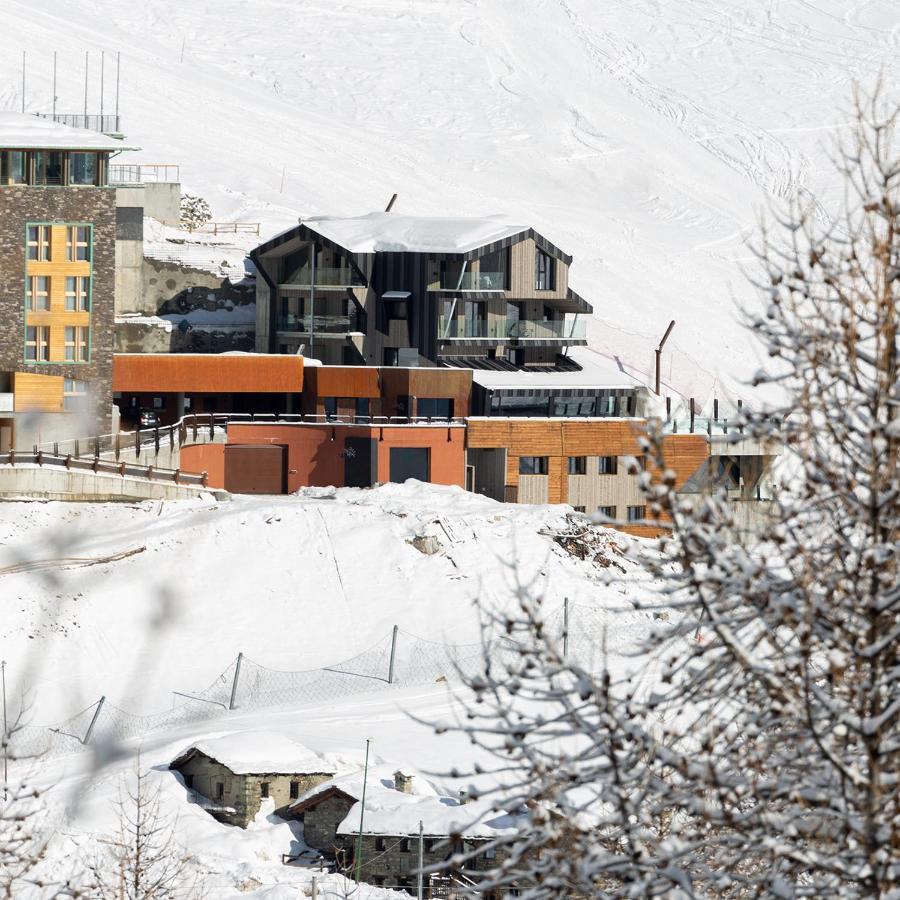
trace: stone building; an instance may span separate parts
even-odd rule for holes
[[[84,434],[109,430],[112,403],[111,375],[114,340],[116,243],[120,215],[115,188],[108,186],[109,157],[126,149],[121,140],[95,132],[77,129],[25,114],[3,111],[0,115],[0,367],[0,450],[56,439],[72,432]]]
[[[392,772],[389,766],[370,768],[365,786],[365,806],[362,810],[363,772],[356,772],[318,785],[290,806],[285,816],[304,822],[304,842],[333,860],[342,871],[355,873],[358,850],[362,882],[415,892],[420,851],[423,869],[443,863],[454,853],[465,852],[471,856],[462,870],[423,876],[428,896],[449,896],[457,886],[494,867],[504,851],[501,838],[515,832],[517,816],[494,808],[488,800],[464,802],[464,798],[441,796],[423,777],[403,771]]]
[[[265,800],[272,800],[275,813],[281,814],[294,802],[309,790],[333,777],[336,769],[306,747],[275,733],[259,732],[243,732],[222,737],[203,740],[188,747],[171,762],[169,768],[179,773],[186,787],[192,792],[191,798],[223,823],[246,827],[259,812]]]

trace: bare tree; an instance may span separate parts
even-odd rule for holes
[[[176,821],[164,815],[161,808],[160,787],[149,785],[150,772],[141,771],[138,759],[131,785],[124,782],[120,785],[117,806],[119,824],[117,834],[103,840],[104,850],[91,865],[94,884],[90,896],[99,900],[192,900],[202,895],[201,884],[193,865],[195,859],[175,841]]]
[[[900,148],[896,140],[897,114],[876,95],[856,102],[857,128],[835,159],[847,189],[841,215],[826,225],[799,204],[777,219],[778,234],[764,232],[759,251],[765,312],[746,318],[772,361],[756,380],[780,385],[787,400],[773,417],[746,415],[742,439],[784,441],[786,475],[756,546],[739,541],[730,500],[715,489],[698,503],[677,494],[658,429],[645,443],[657,469],[642,476],[651,514],[671,519],[673,531],[641,555],[644,570],[661,584],[668,619],[657,622],[636,655],[607,655],[599,668],[566,655],[548,633],[539,603],[524,596],[514,614],[490,616],[483,673],[467,680],[476,697],[455,727],[493,755],[499,800],[529,807],[531,824],[510,840],[484,887],[524,886],[530,897],[595,896],[886,898],[900,896],[900,582],[897,575],[900,546],[900,395],[897,334],[900,323]],[[641,689],[635,666],[651,660],[653,690]],[[501,651],[492,637],[498,628],[514,641]]]

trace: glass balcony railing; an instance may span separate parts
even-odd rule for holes
[[[277,328],[279,332],[310,333],[314,330],[318,334],[342,334],[366,331],[360,314],[355,313],[348,315],[330,315],[300,316],[290,314],[278,317]]]
[[[476,338],[548,340],[584,340],[586,336],[586,320],[542,320],[538,321],[506,318],[474,319],[466,319],[462,317],[448,318],[442,315],[439,319],[439,339],[453,338],[458,339]]]
[[[315,271],[315,286],[320,287],[344,287],[363,286],[364,282],[354,270],[349,268],[339,268],[317,267]],[[301,286],[312,286],[312,267],[303,267],[292,272],[283,283]]]
[[[505,275],[501,272],[465,272],[460,279],[460,274],[442,273],[440,280],[440,290],[481,291],[504,291]]]

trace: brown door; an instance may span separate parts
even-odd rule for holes
[[[232,445],[226,444],[224,448],[225,489],[233,493],[256,494],[283,494],[287,492],[286,464],[287,448],[282,445]]]

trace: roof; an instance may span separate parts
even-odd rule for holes
[[[369,835],[401,836],[417,834],[421,820],[425,836],[440,837],[454,834],[472,838],[492,838],[513,832],[519,817],[494,808],[490,800],[477,800],[462,805],[456,798],[440,795],[424,777],[412,770],[402,769],[413,774],[412,793],[404,793],[395,789],[392,769],[396,766],[383,765],[370,768],[366,784],[366,798],[362,832]],[[315,807],[319,801],[337,794],[344,794],[353,804],[337,828],[337,834],[355,834],[359,832],[363,771],[359,770],[319,785],[306,792],[290,809],[295,814]]]
[[[618,361],[584,347],[570,348],[569,356],[580,366],[580,370],[543,372],[534,369],[526,371],[501,371],[477,369],[473,371],[473,381],[488,390],[545,390],[593,388],[638,388],[647,386],[642,380],[624,369]]]
[[[35,115],[9,111],[0,111],[0,149],[47,149],[108,151],[133,150],[138,148],[126,146],[122,141],[95,131],[70,127]]]
[[[254,249],[250,257],[256,261],[259,256],[295,238],[310,240],[317,235],[325,243],[353,253],[400,252],[450,254],[473,258],[482,250],[499,249],[528,238],[533,239],[541,248],[569,264],[572,258],[528,226],[510,222],[504,216],[476,217],[438,217],[401,215],[396,213],[375,212],[357,217],[337,217],[327,216],[304,218],[300,223],[277,234]]]
[[[303,385],[304,358],[294,355],[264,354],[189,354],[168,353],[164,354],[113,354],[113,392],[129,393],[299,393]]]
[[[334,774],[335,767],[304,746],[277,733],[271,732],[239,732],[215,738],[203,739],[184,749],[170,764],[170,768],[177,768],[195,754],[202,754],[225,766],[236,775],[265,774]]]

